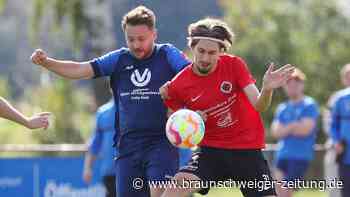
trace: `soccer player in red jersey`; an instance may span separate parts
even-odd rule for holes
[[[169,83],[163,86],[160,90],[167,106],[172,112],[182,108],[187,108],[201,113],[205,120],[206,130],[205,136],[199,145],[200,150],[185,167],[178,172],[174,178],[183,188],[168,188],[163,195],[163,197],[187,196],[191,193],[196,192],[207,194],[211,185],[208,181],[214,181],[218,184],[227,183],[232,186],[235,181],[250,181],[257,184],[239,188],[245,197],[270,196],[276,196],[268,165],[261,151],[265,146],[264,137],[264,128],[259,112],[265,111],[270,104],[273,90],[283,85],[291,76],[294,70],[294,66],[286,65],[274,71],[274,64],[270,65],[264,76],[261,93],[255,85],[255,80],[251,74],[245,62],[239,57],[223,53],[232,45],[233,33],[224,21],[207,18],[190,25],[188,29],[189,33],[188,42],[194,56],[194,62],[182,71]],[[184,180],[205,181],[203,182],[192,182],[192,189],[185,185]]]

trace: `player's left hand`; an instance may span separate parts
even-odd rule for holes
[[[268,69],[264,75],[263,80],[263,88],[266,90],[272,90],[280,87],[284,85],[291,77],[294,71],[295,67],[289,64],[285,65],[282,67],[274,71],[274,63],[271,63]]]

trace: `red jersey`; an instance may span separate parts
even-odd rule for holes
[[[222,55],[219,59],[215,71],[206,76],[200,76],[194,73],[192,69],[192,65],[188,66],[175,77],[171,82],[168,89],[169,98],[164,102],[168,107],[175,111],[181,108],[187,108],[195,111],[200,110],[207,114],[207,120],[205,123],[206,128],[205,135],[199,146],[204,146],[228,149],[259,149],[264,148],[265,144],[264,139],[264,127],[259,113],[249,101],[243,90],[246,86],[255,82],[247,67],[245,62],[239,57],[227,55]]]

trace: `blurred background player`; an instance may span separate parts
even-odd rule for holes
[[[339,165],[339,170],[338,170],[340,178],[343,182],[343,187],[341,190],[341,197],[350,197],[350,135],[350,89],[348,86],[348,79],[349,71],[350,63],[344,66],[342,71],[342,75],[343,82],[347,87],[344,89],[337,92],[333,97],[331,103],[331,114],[330,135],[334,144],[335,151],[337,155],[337,161]]]
[[[324,130],[329,138],[328,139],[326,143],[326,149],[327,147],[326,153],[324,159],[324,170],[325,178],[326,180],[330,180],[339,179],[339,175],[338,170],[339,170],[339,166],[336,160],[337,156],[337,154],[335,148],[335,144],[331,137],[330,124],[331,118],[330,111],[332,108],[336,99],[335,99],[339,93],[343,90],[340,90],[331,95],[327,103],[327,107],[323,112],[323,122]],[[347,64],[341,69],[340,74],[341,81],[345,88],[349,88],[350,86],[350,64]],[[329,197],[339,197],[341,196],[340,189],[338,188],[329,188],[328,191]]]
[[[272,63],[264,75],[262,91],[260,93],[255,85],[255,81],[249,71],[246,64],[241,58],[223,53],[233,44],[233,33],[224,21],[209,18],[198,21],[190,25],[188,29],[188,44],[192,51],[195,61],[178,74],[172,81],[162,88],[162,93],[167,92],[163,97],[167,106],[173,111],[185,108],[200,112],[205,122],[206,129],[204,137],[199,145],[200,149],[199,153],[193,156],[190,162],[176,174],[175,178],[180,183],[184,180],[223,181],[228,179],[250,181],[268,181],[272,179],[268,165],[261,150],[265,146],[263,125],[259,112],[265,111],[270,104],[273,90],[283,85],[291,75],[294,69],[291,65],[287,65],[275,71]],[[164,192],[163,197],[184,197],[193,192],[208,193],[210,188],[200,188],[196,187],[176,188],[169,188]],[[275,196],[274,188],[270,184],[270,187],[258,188],[240,188],[245,197],[268,196]]]
[[[304,82],[306,78],[304,73],[300,70],[296,68],[291,79],[289,79],[283,89],[289,100],[278,105],[271,128],[272,134],[278,141],[278,149],[275,155],[275,175],[277,180],[292,181],[299,179],[301,180],[305,174],[309,166],[310,162],[314,157],[314,146],[316,138],[316,131],[317,119],[319,115],[319,110],[317,105],[313,98],[304,95]],[[282,188],[277,186],[277,190],[278,196],[285,197],[292,197],[293,189]]]
[[[166,180],[165,175],[173,176],[178,168],[178,151],[167,139],[165,133],[165,127],[167,116],[167,109],[164,105],[159,94],[159,88],[166,82],[173,78],[175,74],[190,63],[180,50],[169,44],[154,44],[157,37],[155,14],[150,10],[142,5],[128,12],[123,18],[122,25],[128,48],[121,48],[88,62],[62,61],[47,57],[46,53],[38,48],[31,56],[33,63],[40,65],[49,70],[70,79],[83,79],[107,76],[111,77],[111,87],[113,91],[115,101],[118,106],[118,112],[116,116],[116,123],[120,129],[120,135],[118,145],[119,156],[116,163],[117,185],[117,196],[123,196],[142,197],[147,196],[158,197],[163,192],[164,188],[149,188],[146,183],[144,188],[138,189],[133,188],[133,180],[140,177],[145,182],[152,180]]]
[[[0,117],[3,118],[7,119],[22,125],[28,128],[29,129],[35,129],[42,128],[47,129],[49,125],[49,115],[52,113],[47,112],[43,112],[35,114],[30,117],[28,117],[23,114],[16,109],[6,100],[2,97],[0,97]]]
[[[115,124],[115,119],[116,107],[112,98],[110,101],[99,108],[96,114],[96,122],[95,129],[91,138],[88,146],[88,150],[85,156],[84,168],[83,175],[83,179],[86,183],[90,183],[92,179],[93,171],[93,165],[96,159],[101,159],[100,170],[105,188],[106,188],[106,197],[116,197],[115,184],[115,170],[114,159],[118,156],[116,150],[113,146],[113,137],[116,131],[114,124]]]

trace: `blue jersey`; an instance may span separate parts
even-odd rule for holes
[[[333,104],[331,107],[331,136],[332,140],[336,143],[340,141],[341,140],[345,140],[346,144],[347,142],[347,147],[345,151],[345,156],[343,161],[344,163],[349,165],[350,163],[350,88],[346,88],[346,89],[339,91],[333,98]]]
[[[114,159],[117,155],[116,149],[113,146],[113,135],[115,135],[115,125],[114,127],[116,107],[114,103],[115,102],[111,101],[104,105],[99,108],[96,114],[96,123],[94,132],[91,138],[89,143],[88,150],[92,155],[99,156],[101,159],[101,174],[105,176],[106,175],[114,175]]]
[[[297,136],[289,135],[279,140],[278,145],[279,148],[276,154],[277,159],[289,159],[308,160],[308,161],[313,159],[314,150],[313,149],[313,145],[315,144],[316,134],[316,123],[315,126],[309,135],[301,137]],[[311,97],[304,97],[304,99],[297,103],[293,103],[289,101],[279,105],[275,114],[274,121],[278,121],[280,124],[285,125],[297,121],[299,121],[304,118],[311,118],[316,122],[319,115],[319,111],[318,106],[315,102]]]
[[[152,143],[158,144],[160,140],[166,139],[165,134],[165,128],[167,109],[163,103],[159,93],[159,88],[165,83],[170,80],[181,70],[190,63],[180,50],[169,44],[156,44],[150,57],[146,59],[140,60],[134,57],[128,48],[123,48],[109,53],[90,62],[96,77],[107,76],[111,76],[111,86],[113,90],[116,103],[118,103],[118,125],[120,129],[120,134],[119,149],[121,153],[131,152],[137,149],[141,149]]]

